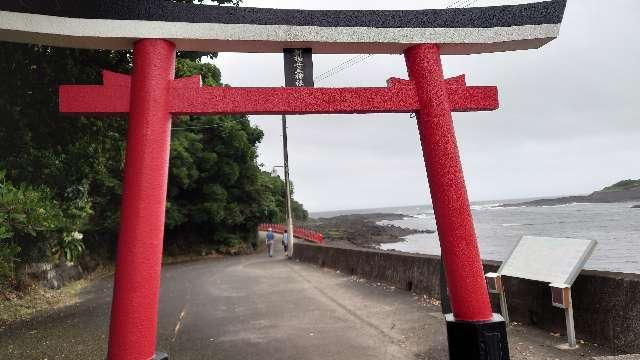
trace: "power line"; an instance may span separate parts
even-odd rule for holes
[[[351,68],[356,65],[368,59],[374,55],[372,54],[361,54],[346,61],[341,64],[336,66],[322,74],[318,76],[319,77],[313,81],[320,82],[336,75]]]
[[[471,0],[466,3],[466,4],[461,7],[466,8],[467,8],[476,3],[479,0]]]
[[[314,82],[320,82],[336,75],[351,68],[356,65],[370,58],[374,54],[360,54],[338,64],[333,66],[333,67],[314,78]],[[479,0],[455,0],[446,8],[452,8],[453,6],[460,5],[461,8],[466,8],[476,3]]]
[[[330,68],[330,69],[319,75],[317,77],[314,81],[321,81],[325,79],[329,78],[351,67],[364,59],[368,55],[364,54],[360,54]]]
[[[355,61],[359,58],[365,56],[365,54],[361,54],[359,55],[358,55],[331,67],[330,69],[324,72],[317,76],[315,77],[318,79],[322,78],[333,72],[337,69],[346,66],[351,63]]]
[[[464,2],[465,1],[467,0],[454,0],[453,2],[449,4],[446,8],[448,9],[453,7],[459,4]]]
[[[479,0],[454,0],[448,7],[447,5],[447,9],[451,8],[455,6],[459,8],[466,8],[476,3]]]
[[[368,54],[367,56],[361,57],[355,61],[349,64],[339,68],[337,68],[330,73],[326,75],[319,78],[318,82],[325,80],[334,76],[353,67],[354,66],[366,60],[372,56],[374,55],[372,54]]]

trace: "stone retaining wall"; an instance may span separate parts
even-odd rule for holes
[[[53,289],[59,289],[67,283],[81,279],[84,275],[82,268],[78,265],[67,263],[54,264],[50,263],[34,263],[25,265],[25,274],[30,278],[39,282],[40,285],[46,288]]]
[[[581,273],[572,287],[573,296],[575,325],[578,339],[610,347],[614,351],[633,353],[640,352],[640,275],[585,270]],[[438,256],[411,254],[355,248],[346,248],[299,243],[295,245],[294,259],[338,270],[342,272],[375,281],[383,282],[393,286],[440,299],[440,260]],[[565,334],[564,310],[551,306],[551,297],[548,284],[516,278],[507,278],[505,283],[510,319],[513,321],[542,328],[549,331]],[[484,272],[496,272],[501,262],[492,261],[484,261]],[[494,311],[499,312],[498,298],[492,299]]]

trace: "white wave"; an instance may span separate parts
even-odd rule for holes
[[[545,208],[562,207],[574,206],[580,204],[580,205],[589,204],[587,203],[580,203],[572,202],[572,203],[553,205],[543,205],[538,207]]]
[[[433,212],[429,213],[424,213],[412,215],[411,216],[410,218],[405,218],[408,219],[415,218],[420,219],[424,219],[433,218],[434,216]]]
[[[471,209],[474,210],[484,210],[489,209],[496,208],[502,205],[501,203],[496,203],[492,204],[475,205],[471,205]]]

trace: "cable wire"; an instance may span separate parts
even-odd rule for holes
[[[461,7],[466,8],[467,8],[475,4],[478,0],[471,0],[466,3],[466,4]]]
[[[336,75],[351,68],[356,65],[368,59],[374,55],[372,54],[361,54],[346,61],[341,64],[318,76],[314,81],[316,82],[320,82]]]
[[[318,83],[330,78],[340,73],[349,69],[373,56],[373,54],[360,54],[338,64],[333,66],[333,67],[314,78],[314,82]],[[476,3],[479,0],[455,0],[446,8],[451,8],[454,6],[459,5],[463,8],[466,8]]]
[[[350,63],[354,61],[355,61],[361,57],[365,56],[365,54],[360,54],[344,61],[343,62],[333,66],[328,70],[324,72],[317,76],[315,77],[319,79],[324,77],[333,72],[337,69],[346,66]]]
[[[448,9],[458,5],[466,1],[467,0],[454,0],[453,2],[449,4],[446,8]]]
[[[454,0],[448,7],[447,5],[447,9],[455,7],[462,8],[467,8],[476,3],[479,0]]]

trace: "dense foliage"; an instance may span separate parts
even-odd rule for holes
[[[61,212],[46,188],[36,188],[23,184],[19,186],[15,186],[4,178],[4,174],[0,172],[0,278],[4,280],[11,277],[15,270],[14,263],[20,253],[28,257],[24,260],[36,259],[47,256],[50,243],[54,241],[54,233],[62,227],[63,219]]]
[[[640,179],[635,180],[629,179],[625,180],[623,180],[602,189],[601,191],[605,192],[612,191],[621,191],[628,190],[640,187]]]
[[[230,116],[192,116],[180,118],[174,128],[172,143],[167,219],[168,238],[175,239],[169,250],[194,247],[193,238],[199,246],[217,246],[219,242],[226,246],[236,246],[253,234],[258,224],[267,220],[279,222],[284,220],[283,202],[285,191],[283,180],[260,170],[256,162],[256,147],[264,135],[260,129],[251,126],[246,117]],[[183,77],[201,73],[204,86],[221,86],[219,69],[209,64],[182,58],[177,60],[176,77]],[[215,243],[199,241],[208,237],[219,240]],[[302,211],[300,216],[307,217]]]
[[[131,72],[131,52],[64,49],[31,45],[0,43],[0,129],[0,192],[0,273],[11,274],[15,265],[27,262],[65,259],[74,262],[85,248],[95,257],[105,258],[113,255],[118,225],[127,122],[125,118],[83,117],[77,118],[60,115],[57,106],[57,89],[60,84],[100,84],[102,69],[125,73]],[[186,116],[175,120],[172,140],[167,207],[165,246],[170,252],[199,251],[247,244],[252,238],[259,222],[282,222],[284,218],[284,183],[281,179],[259,169],[256,149],[263,136],[262,131],[251,125],[245,116]],[[221,73],[214,65],[200,61],[203,55],[214,55],[188,52],[178,54],[176,78],[201,73],[204,85],[221,86]],[[307,214],[302,205],[296,202],[293,209],[298,218],[306,218]],[[238,4],[237,0],[222,0],[217,3]]]

